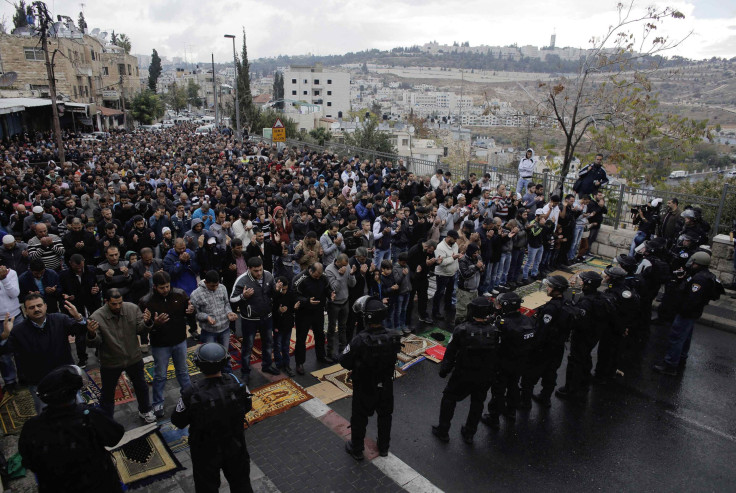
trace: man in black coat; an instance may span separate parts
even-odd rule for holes
[[[60,275],[60,284],[64,299],[72,303],[80,314],[91,314],[101,306],[101,297],[95,269],[86,265],[84,257],[79,254],[73,254],[69,260],[70,269],[64,270]],[[74,341],[78,358],[78,367],[85,368],[87,364],[86,341],[86,331],[81,331]]]

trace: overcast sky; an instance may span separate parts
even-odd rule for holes
[[[548,45],[553,30],[557,35],[557,46],[586,47],[591,36],[601,35],[618,18],[613,0],[405,0],[126,0],[49,0],[48,5],[54,15],[61,14],[77,19],[82,3],[89,28],[126,33],[132,40],[132,53],[150,54],[154,48],[167,57],[184,56],[186,50],[188,60],[208,61],[212,52],[219,63],[232,60],[232,41],[223,38],[223,34],[236,34],[240,52],[243,26],[247,32],[249,58],[312,53],[320,55],[335,54],[374,48],[382,49],[423,43],[434,40],[445,43],[469,41],[471,45]],[[667,20],[660,32],[679,39],[692,29],[693,33],[681,46],[669,53],[697,59],[736,56],[736,0],[691,0],[666,3],[685,13],[685,20]],[[0,8],[8,25],[12,27],[12,7],[4,0]],[[648,5],[646,1],[637,1],[641,7]]]

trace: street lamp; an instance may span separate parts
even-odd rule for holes
[[[223,37],[232,39],[233,47],[234,58],[235,76],[235,98],[236,120],[236,133],[238,142],[242,143],[242,135],[240,127],[240,114],[238,94],[238,72],[237,57],[235,45],[235,35],[227,34]]]

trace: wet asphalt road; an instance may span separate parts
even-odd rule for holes
[[[639,371],[628,372],[627,379],[618,385],[592,388],[586,404],[569,403],[553,397],[552,409],[542,410],[535,404],[531,411],[519,414],[515,425],[501,419],[501,430],[494,432],[481,423],[472,447],[460,440],[459,430],[467,414],[468,399],[458,405],[450,434],[451,443],[443,444],[430,434],[430,425],[436,424],[441,393],[445,383],[437,374],[438,366],[428,360],[409,369],[408,374],[395,382],[396,409],[394,414],[391,451],[446,492],[480,491],[734,491],[736,487],[736,350],[736,335],[697,325],[687,369],[683,377],[665,377],[652,372],[649,367],[663,355],[666,328],[654,327],[649,348]],[[349,419],[351,399],[331,403],[332,408]],[[565,362],[558,373],[558,386],[564,383]],[[368,437],[375,437],[375,417],[369,425]]]

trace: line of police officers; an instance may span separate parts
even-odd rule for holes
[[[548,276],[542,284],[550,298],[531,318],[520,313],[522,299],[514,292],[502,293],[492,301],[478,297],[468,305],[468,319],[455,328],[439,370],[441,378],[452,374],[441,397],[439,422],[431,431],[440,440],[447,442],[456,403],[470,396],[470,411],[460,431],[463,440],[471,444],[479,422],[498,429],[500,415],[514,422],[517,410],[531,409],[533,399],[542,407],[550,407],[567,340],[570,344],[565,385],[555,390],[562,399],[583,399],[591,382],[608,383],[640,357],[648,340],[652,305],[663,284],[666,291],[659,310],[659,320],[672,322],[667,353],[655,370],[673,376],[685,369],[694,324],[710,300],[718,298],[724,289],[708,268],[711,259],[707,250],[698,250],[696,243],[686,235],[668,252],[663,241],[656,238],[639,246],[636,257],[622,255],[601,274],[589,270],[572,278],[582,286],[581,293],[573,293],[569,281],[560,275]],[[38,386],[39,397],[50,406],[24,425],[19,446],[25,465],[37,474],[40,491],[121,491],[117,473],[104,446],[112,446],[122,437],[122,426],[77,403],[78,392],[84,385],[84,371],[69,365],[51,372]],[[171,420],[178,427],[188,426],[196,492],[217,492],[222,468],[232,491],[250,492],[249,459],[243,430],[245,415],[251,406],[248,390],[234,375],[221,372],[227,361],[227,350],[214,342],[199,346],[194,360],[206,377],[184,391]],[[397,353],[401,350],[400,334],[382,327],[388,308],[379,300],[366,295],[355,302],[352,310],[363,318],[365,330],[356,335],[338,359],[352,373],[353,393],[350,440],[345,449],[355,460],[363,459],[363,445],[369,416],[378,415],[378,448],[381,456],[388,455],[393,407],[393,380]],[[593,377],[591,352],[598,346],[598,359]],[[484,415],[483,408],[489,389],[493,393]],[[533,389],[541,379],[541,391],[533,395]]]

